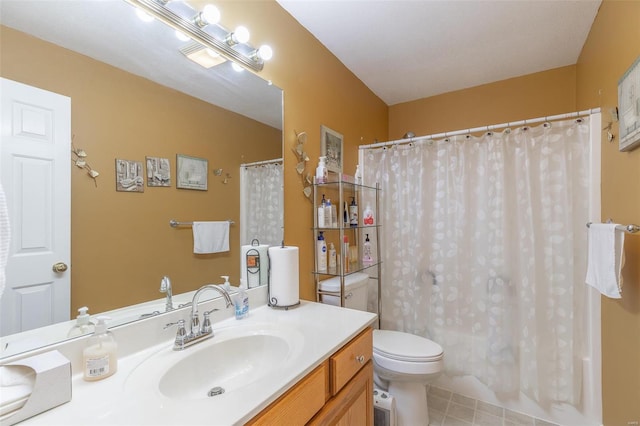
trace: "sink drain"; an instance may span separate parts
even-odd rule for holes
[[[211,397],[223,394],[225,392],[224,388],[218,386],[211,388],[208,392],[208,396]]]

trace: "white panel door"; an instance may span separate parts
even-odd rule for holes
[[[70,319],[70,158],[71,142],[70,127],[71,117],[71,98],[2,78],[0,82],[0,93],[1,101],[0,176],[9,211],[11,234],[9,254],[6,269],[6,287],[2,295],[0,307],[0,335],[4,336]],[[67,265],[66,271],[54,272],[53,265],[59,263]]]

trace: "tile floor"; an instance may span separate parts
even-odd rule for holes
[[[430,419],[429,426],[518,426],[522,425],[531,426],[560,426],[488,403],[460,395],[434,386],[430,386],[427,395]]]

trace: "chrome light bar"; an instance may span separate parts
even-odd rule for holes
[[[259,58],[254,58],[247,56],[230,46],[226,42],[217,39],[205,31],[192,21],[177,14],[158,0],[123,0],[140,9],[174,29],[182,32],[193,40],[218,53],[226,59],[240,64],[257,72],[262,70],[264,66],[264,62]]]

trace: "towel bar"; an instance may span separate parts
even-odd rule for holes
[[[616,226],[616,229],[625,232],[633,234],[634,233],[640,232],[640,226],[634,224],[631,224],[627,225],[620,225]],[[590,227],[591,223],[590,221],[589,223],[585,226]],[[610,223],[612,222],[608,222],[606,223]]]
[[[172,218],[169,222],[170,226],[174,228],[178,227],[179,226],[192,226],[193,224],[193,222],[179,222],[173,219]],[[229,219],[230,220],[227,220],[231,226],[232,225],[236,223],[234,221]]]

